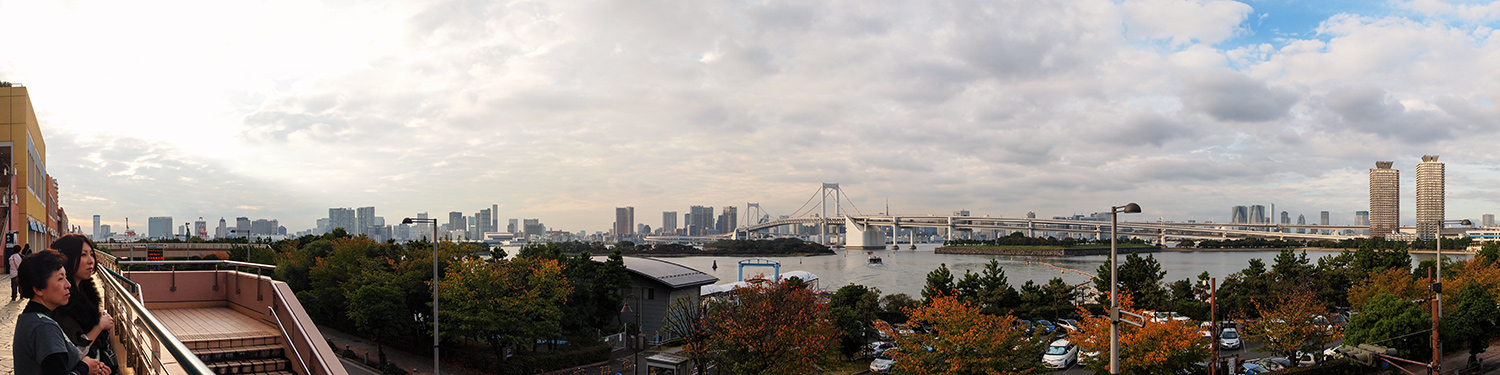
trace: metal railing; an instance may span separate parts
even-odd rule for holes
[[[276,308],[275,303],[279,303],[280,306],[288,311],[289,319],[296,328],[300,336],[309,346],[313,359],[323,367],[329,366],[328,360],[324,358],[318,349],[318,345],[323,345],[324,343],[314,339],[307,333],[308,329],[301,324],[297,319],[286,299],[283,294],[273,290],[273,294],[276,298],[273,302],[273,306],[268,306],[273,316],[276,320],[286,338],[289,347],[291,347],[298,356],[297,361],[303,364],[304,370],[308,370],[307,359],[302,358],[300,352],[296,350],[296,344],[292,341],[286,328],[287,324],[276,313]],[[312,371],[307,371],[306,375],[314,375]],[[323,373],[329,373],[325,368]]]
[[[288,347],[292,350],[294,356],[296,356],[296,362],[303,368],[303,374],[310,375],[315,375],[309,368],[297,347],[292,341],[292,340],[286,329],[280,329],[279,331],[286,342]],[[283,322],[280,317],[275,311],[274,307],[270,307],[269,311],[273,319],[277,321],[279,325]],[[315,349],[313,354],[317,354]],[[304,332],[303,336],[306,336]]]
[[[138,261],[128,260],[124,261],[116,261],[117,264],[133,265],[215,265],[214,271],[218,271],[218,265],[233,265],[236,272],[241,267],[254,268],[258,279],[262,281],[256,283],[257,301],[264,300],[264,295],[261,286],[266,277],[260,270],[273,270],[277,268],[276,266],[263,264],[228,260],[184,260],[162,261]],[[175,292],[177,288],[175,276],[176,268],[174,267],[170,270],[172,273],[171,290]],[[240,278],[234,278],[235,282],[235,293],[240,294]],[[215,278],[215,290],[218,290],[217,278]]]
[[[164,324],[148,311],[139,297],[140,287],[117,272],[116,260],[107,253],[96,252],[97,265],[104,270],[103,282],[105,303],[117,319],[116,334],[127,352],[117,357],[129,362],[128,367],[135,369],[137,374],[174,374],[161,359],[159,354],[164,347],[186,374],[205,375],[213,374],[212,370],[195,355],[179,340],[166,329]],[[128,290],[122,282],[131,285]]]

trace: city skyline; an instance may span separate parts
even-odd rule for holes
[[[253,4],[30,2],[0,4],[0,41],[9,53],[0,62],[0,80],[25,84],[48,144],[48,173],[58,179],[60,204],[80,223],[96,214],[116,231],[152,218],[276,218],[292,232],[313,228],[329,207],[379,207],[384,217],[490,210],[492,218],[532,218],[565,231],[610,229],[612,207],[634,207],[643,213],[761,204],[772,217],[792,213],[821,182],[839,182],[864,212],[941,213],[963,210],[998,216],[1089,214],[1132,201],[1143,206],[1142,218],[1225,221],[1224,208],[1248,203],[1309,216],[1328,210],[1334,223],[1354,221],[1354,212],[1369,210],[1368,165],[1390,159],[1403,171],[1400,196],[1415,197],[1415,165],[1422,155],[1444,155],[1447,217],[1476,219],[1500,205],[1500,156],[1489,152],[1488,136],[1500,130],[1500,81],[1490,67],[1500,64],[1499,7],[1435,2],[1266,2],[1140,0],[1122,1],[851,4],[762,2],[757,4],[557,2],[536,3],[270,2]],[[1401,225],[1413,225],[1416,199],[1401,199]]]

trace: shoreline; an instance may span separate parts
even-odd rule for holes
[[[796,253],[774,254],[725,253],[667,253],[663,254],[659,253],[634,253],[630,254],[621,254],[625,256],[652,257],[686,257],[707,256],[730,257],[808,257],[837,255],[837,253]]]

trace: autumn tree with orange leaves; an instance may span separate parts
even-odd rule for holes
[[[1121,373],[1173,375],[1201,368],[1200,363],[1208,358],[1209,348],[1196,329],[1181,321],[1171,320],[1156,322],[1147,320],[1142,328],[1121,322],[1119,340]],[[1098,373],[1109,373],[1110,323],[1108,316],[1091,316],[1081,320],[1080,331],[1073,334],[1070,339],[1080,347],[1080,352],[1094,352],[1099,354],[1080,361],[1083,366]],[[1120,293],[1119,302],[1122,310],[1144,315],[1142,310],[1133,309],[1133,297],[1128,293]],[[1088,311],[1080,307],[1078,313],[1087,317]],[[1101,300],[1108,301],[1108,294],[1104,293]]]
[[[932,298],[928,304],[905,310],[913,324],[920,324],[930,329],[930,333],[899,334],[891,325],[881,322],[876,327],[893,338],[898,349],[888,352],[896,362],[892,371],[901,374],[1041,374],[1040,359],[1045,341],[1025,335],[1024,328],[1017,327],[1013,316],[983,314],[981,307],[969,302],[964,302],[952,295],[939,295]]]
[[[705,349],[713,353],[719,370],[731,374],[817,374],[823,372],[822,367],[834,360],[838,343],[838,332],[828,314],[828,306],[802,283],[770,282],[734,289],[731,302],[711,310],[708,321],[710,333],[706,341]]]
[[[1257,300],[1253,301],[1261,318],[1245,322],[1244,334],[1263,345],[1261,350],[1267,350],[1291,360],[1295,367],[1300,359],[1296,352],[1315,353],[1321,352],[1324,346],[1339,339],[1340,334],[1325,323],[1320,324],[1314,321],[1315,317],[1327,315],[1326,308],[1318,298],[1310,291],[1304,289],[1293,291],[1274,300],[1263,301]]]
[[[1430,279],[1424,277],[1414,277],[1409,268],[1395,267],[1370,273],[1369,278],[1363,282],[1352,287],[1348,293],[1348,299],[1352,306],[1359,308],[1369,302],[1371,298],[1382,293],[1388,293],[1403,299],[1412,299],[1425,298],[1431,293],[1426,290]]]

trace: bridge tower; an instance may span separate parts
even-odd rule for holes
[[[759,203],[752,203],[746,202],[745,219],[740,221],[744,227],[749,227],[763,222],[760,220],[768,214],[762,209]],[[749,232],[747,228],[746,233],[746,239],[749,239]]]
[[[828,218],[828,209],[827,200],[831,194],[835,200],[835,216],[839,217],[843,216],[841,208],[842,195],[842,191],[838,183],[823,183],[821,190],[822,202],[821,200],[822,212],[822,216],[825,220],[820,221],[821,233],[820,237],[820,242],[826,243],[828,240],[828,226],[826,222],[826,218]]]

